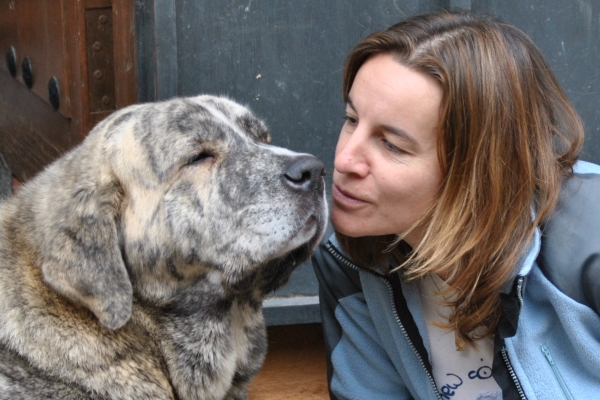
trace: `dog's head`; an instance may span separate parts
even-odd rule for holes
[[[227,291],[260,279],[260,291],[272,290],[285,281],[292,267],[308,257],[324,233],[327,209],[324,197],[323,166],[316,158],[269,145],[270,137],[265,125],[246,108],[224,98],[200,96],[134,106],[121,110],[99,124],[80,146],[56,163],[45,173],[47,185],[66,184],[65,193],[50,201],[44,222],[45,230],[42,271],[47,282],[60,292],[88,307],[106,327],[115,329],[126,323],[130,316],[133,293],[148,300],[158,301],[167,299],[183,287],[204,278],[218,282]]]

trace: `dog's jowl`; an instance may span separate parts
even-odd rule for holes
[[[0,399],[245,399],[247,386],[263,362],[266,344],[261,302],[267,294],[285,283],[293,269],[310,255],[324,233],[327,218],[322,164],[317,158],[268,145],[270,137],[265,125],[246,108],[224,98],[202,96],[126,107],[100,123],[82,143],[18,190],[16,195],[0,204]]]

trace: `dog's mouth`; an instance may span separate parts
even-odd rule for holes
[[[234,282],[230,282],[230,288],[239,293],[250,290],[261,299],[268,294],[274,291],[287,283],[292,272],[305,261],[309,258],[324,234],[324,219],[316,215],[310,215],[303,224],[299,225],[298,229],[294,230],[293,240],[287,240],[285,248],[282,248],[270,257],[253,268],[253,272]]]
[[[309,258],[324,234],[323,223],[316,215],[310,215],[297,232],[295,236],[303,239],[290,250],[286,251],[266,262],[259,270],[258,278],[261,294],[266,295],[274,291],[287,283],[292,272],[300,265]]]
[[[287,283],[293,271],[310,257],[325,233],[327,218],[327,205],[323,197],[320,202],[311,202],[303,204],[291,215],[287,217],[288,223],[295,219],[293,224],[286,226],[282,229],[266,224],[262,231],[257,231],[255,237],[259,240],[264,239],[262,248],[257,252],[253,268],[249,266],[250,270],[245,269],[245,273],[241,271],[244,275],[249,274],[232,285],[235,291],[242,292],[250,290],[262,298]]]
[[[308,242],[285,254],[269,261],[261,268],[258,276],[261,295],[265,296],[287,283],[292,272],[301,264],[309,258],[318,242],[317,238],[313,238]]]
[[[319,223],[317,219],[314,215],[310,215],[305,221],[301,223],[297,229],[293,230],[290,236],[291,238],[287,242],[285,249],[282,249],[279,254],[284,254],[288,253],[301,246],[302,244],[312,240],[312,239],[317,233],[319,227]]]

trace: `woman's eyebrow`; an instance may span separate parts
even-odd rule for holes
[[[420,148],[420,144],[413,136],[403,129],[395,127],[388,125],[381,125],[382,129],[396,135],[416,148]],[[356,112],[356,109],[349,95],[347,101],[346,105],[352,109],[352,110]]]
[[[351,99],[348,94],[348,98],[346,104],[348,106],[354,111],[356,111],[356,108],[355,108]]]

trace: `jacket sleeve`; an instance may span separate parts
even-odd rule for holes
[[[322,243],[312,258],[313,265],[319,284],[319,294],[322,323],[325,339],[329,391],[331,399],[408,399],[412,398],[383,347],[371,318],[362,290],[359,272],[333,256]]]
[[[584,266],[583,273],[583,285],[584,297],[587,303],[596,313],[600,315],[600,253],[595,253],[589,257]]]
[[[564,182],[558,206],[551,217],[542,227],[543,235],[538,263],[545,276],[560,290],[574,300],[593,309],[596,313],[600,314],[600,200],[600,167],[591,163],[579,162],[576,166],[574,176]]]

